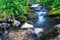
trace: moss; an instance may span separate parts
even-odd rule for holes
[[[56,27],[54,28],[53,28],[42,34],[41,39],[45,39],[56,38],[54,37],[58,36],[58,28]]]
[[[60,19],[60,9],[56,10],[52,10],[48,12],[47,16],[50,17],[57,19]]]
[[[52,10],[49,12],[49,16],[50,15],[53,14],[51,15],[60,14],[60,9],[58,10]]]

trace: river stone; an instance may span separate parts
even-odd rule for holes
[[[34,33],[34,31],[30,29],[26,30],[21,30],[13,31],[8,34],[8,40],[29,40],[29,38],[30,40],[29,35],[33,35]]]
[[[35,8],[39,6],[41,4],[32,4],[31,8],[32,7],[34,7]]]
[[[10,27],[10,24],[6,23],[0,23],[0,28],[5,28],[8,27],[6,28]]]
[[[60,24],[58,24],[56,25],[54,26],[60,28]]]
[[[31,24],[26,23],[22,25],[21,28],[33,28],[35,27]]]
[[[41,33],[45,31],[44,30],[43,28],[34,28],[35,35],[36,34],[39,36],[41,36]]]
[[[60,24],[56,24],[58,25],[55,25],[55,27],[58,27],[58,32],[60,32]]]
[[[19,26],[20,24],[20,22],[16,20],[14,20],[13,26]]]

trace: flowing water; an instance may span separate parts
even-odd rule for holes
[[[57,24],[58,24],[60,23],[55,23],[53,19],[49,17],[45,17],[46,13],[47,15],[48,9],[42,6],[37,6],[40,4],[33,4],[31,7],[33,8],[34,12],[38,17],[38,20],[37,18],[33,20],[35,20],[35,21],[33,25],[34,25],[34,28],[44,28],[44,29],[47,28],[45,29],[51,28]],[[30,38],[29,36],[30,40],[35,40],[33,39],[34,37],[31,36]],[[37,37],[39,36],[35,37],[39,40],[41,39]],[[38,33],[38,30],[35,31]],[[38,35],[40,35],[39,33]],[[39,29],[39,30],[40,30],[41,29]],[[31,37],[32,37],[32,38],[31,38]]]
[[[33,4],[31,7],[33,8],[34,12],[38,17],[38,19],[35,19],[35,20],[34,24],[33,24],[35,28],[39,27],[40,28],[50,28],[58,23],[55,23],[53,19],[48,17],[45,17],[46,13],[47,15],[48,9],[38,4]]]

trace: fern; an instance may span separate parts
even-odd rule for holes
[[[0,10],[2,10],[6,12],[4,13],[8,16],[15,15],[16,16],[22,14],[23,14],[23,15],[28,13],[29,9],[30,11],[28,4],[28,0],[22,0],[24,1],[20,0],[0,0]]]

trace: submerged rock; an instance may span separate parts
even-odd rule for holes
[[[21,28],[33,28],[35,27],[31,24],[26,23],[22,25]]]

